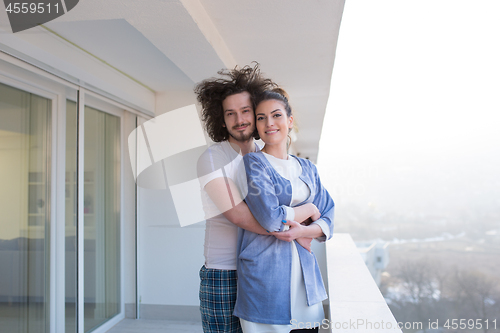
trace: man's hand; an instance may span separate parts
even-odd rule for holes
[[[300,237],[296,239],[297,243],[303,247],[311,253],[311,243],[313,238]]]

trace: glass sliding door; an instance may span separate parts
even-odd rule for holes
[[[12,333],[87,332],[98,330],[104,331],[119,321],[123,305],[121,297],[121,218],[120,214],[121,192],[121,136],[122,120],[127,117],[119,104],[71,83],[53,79],[49,74],[34,73],[0,59],[0,332]]]
[[[50,210],[51,186],[50,174],[51,168],[51,116],[52,101],[47,99],[0,83],[0,251],[0,330],[7,332],[49,332],[50,246],[51,214]]]
[[[85,332],[91,331],[120,312],[120,147],[120,118],[103,112],[91,107],[85,106],[85,122],[84,193],[83,207],[84,211],[84,325]]]
[[[83,243],[84,261],[83,270],[84,292],[82,296],[84,300],[84,331],[89,333],[120,312],[120,118],[87,106],[84,111],[85,115],[83,132],[84,137],[83,193],[84,239]],[[82,125],[77,125],[77,103],[69,100],[66,103],[66,165],[65,184],[66,188],[65,215],[65,322],[66,332],[77,332],[77,251],[77,209],[77,185],[77,127]]]
[[[66,135],[65,188],[65,240],[64,244],[65,248],[65,333],[72,333],[76,332],[77,328],[76,318],[77,314],[77,240],[76,226],[77,220],[77,143],[77,103],[68,99],[66,102]]]

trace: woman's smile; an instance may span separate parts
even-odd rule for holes
[[[270,131],[265,131],[265,133],[269,135],[277,133],[279,130],[268,130]]]

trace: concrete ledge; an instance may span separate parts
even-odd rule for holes
[[[349,234],[334,234],[331,240],[326,243],[327,268],[330,312],[329,330],[336,333],[343,332],[390,332],[394,333],[401,332],[397,327],[397,322],[384,299]]]

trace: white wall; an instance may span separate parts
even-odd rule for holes
[[[130,160],[129,152],[127,144],[127,139],[130,132],[135,129],[136,116],[130,113],[126,112],[123,121],[123,133],[122,137],[124,146],[123,153],[123,182],[122,187],[124,204],[121,210],[123,217],[123,226],[122,230],[123,236],[123,254],[124,275],[123,279],[125,296],[124,297],[125,304],[135,304],[136,298],[136,278],[135,255],[136,251],[135,244],[135,216],[136,212],[135,199],[135,182],[133,176]]]
[[[148,189],[139,187],[139,214],[138,218],[140,231],[139,242],[139,254],[140,258],[139,277],[141,304],[162,305],[176,305],[199,306],[198,294],[199,288],[199,269],[203,264],[204,222],[186,227],[180,227],[170,193],[168,189]],[[195,94],[190,90],[172,91],[156,95],[156,105],[157,115],[196,103]],[[189,140],[190,124],[179,124],[182,134],[178,139]],[[158,172],[155,178],[160,182],[164,182],[162,169],[158,167]],[[175,144],[175,142],[167,142],[164,144]]]

